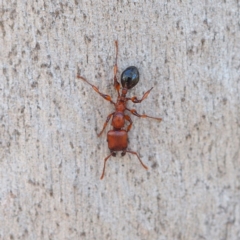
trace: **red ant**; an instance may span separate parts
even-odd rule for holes
[[[83,77],[78,75],[77,78],[81,79],[87,83],[99,94],[106,100],[113,104],[115,108],[115,111],[107,116],[107,118],[102,130],[98,135],[98,137],[102,134],[108,123],[112,117],[112,122],[113,130],[108,131],[107,136],[108,147],[109,147],[111,154],[107,156],[104,160],[104,165],[102,174],[101,179],[104,177],[106,161],[112,156],[116,157],[116,151],[122,151],[121,155],[123,156],[127,153],[135,154],[138,158],[142,166],[147,170],[148,168],[143,163],[137,153],[133,151],[127,150],[128,144],[128,133],[132,126],[132,121],[130,117],[124,113],[126,110],[130,112],[134,115],[138,117],[146,118],[146,117],[155,119],[160,121],[163,119],[148,116],[144,114],[142,115],[138,114],[135,109],[128,109],[126,106],[128,101],[130,100],[134,103],[141,103],[148,95],[153,88],[147,91],[140,100],[135,96],[131,98],[127,98],[126,95],[129,89],[133,88],[137,84],[139,80],[139,73],[137,67],[131,66],[124,70],[121,76],[122,91],[121,96],[119,92],[120,86],[116,76],[118,69],[117,63],[118,49],[118,43],[119,42],[115,41],[116,51],[116,61],[114,67],[114,86],[118,93],[117,103],[113,102],[111,96],[99,92],[98,88],[90,83]],[[127,130],[123,129],[125,123],[125,119],[130,123],[127,128]]]

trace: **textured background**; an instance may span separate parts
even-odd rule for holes
[[[166,239],[240,239],[240,4],[239,0],[186,1],[182,0],[146,1],[109,0],[95,1],[86,0],[48,1],[44,0],[32,1],[0,0],[0,9],[0,159],[0,239],[107,239],[111,240]],[[149,170],[144,170],[134,155],[112,158],[108,161],[105,178],[99,181],[103,165],[103,160],[109,153],[106,141],[106,132],[99,139],[96,134],[100,131],[108,114],[113,111],[113,106],[95,93],[90,86],[75,78],[78,72],[110,96],[117,97],[113,87],[114,42],[117,38],[119,42],[119,75],[127,66],[134,65],[139,68],[141,78],[139,84],[129,93],[139,97],[150,88],[154,87],[149,97],[140,104],[129,103],[141,113],[162,117],[162,122],[131,116],[135,123],[129,135],[130,141],[129,148],[138,152]]]

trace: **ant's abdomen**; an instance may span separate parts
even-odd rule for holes
[[[128,145],[128,138],[127,131],[125,130],[113,131],[115,130],[110,130],[109,132],[108,130],[107,136],[108,146],[111,151],[121,151],[126,149]]]

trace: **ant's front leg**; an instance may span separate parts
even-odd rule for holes
[[[115,104],[112,100],[110,96],[105,94],[101,93],[96,86],[93,85],[89,82],[83,77],[79,75],[77,75],[77,78],[81,79],[90,85],[94,90],[95,91],[106,100],[110,102],[115,105]]]
[[[136,96],[135,96],[131,98],[126,98],[126,100],[130,100],[135,103],[140,103],[145,99],[147,98],[150,92],[153,88],[153,87],[150,89],[145,93],[144,94],[142,98],[143,99],[138,100]]]
[[[161,121],[162,119],[163,118],[159,118],[153,117],[143,114],[142,115],[138,114],[136,110],[134,109],[130,109],[126,108],[126,110],[130,111],[132,114],[138,117],[145,118],[150,118],[155,119]]]
[[[119,89],[120,91],[120,85],[118,81],[117,82],[117,77],[116,77],[118,69],[117,61],[118,53],[118,42],[116,39],[115,43],[116,51],[116,56],[114,68],[114,86],[118,93],[118,96],[120,96]]]

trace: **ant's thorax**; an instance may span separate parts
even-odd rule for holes
[[[128,89],[124,88],[122,88],[122,92],[120,96],[118,96],[117,100],[117,104],[116,102],[115,107],[117,112],[122,112],[122,113],[124,112],[126,108],[126,104],[127,100],[126,101],[126,96]]]

